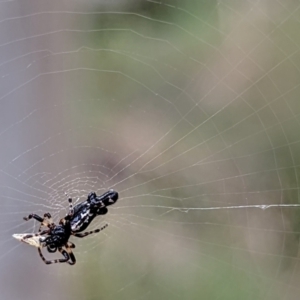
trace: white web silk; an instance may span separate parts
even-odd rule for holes
[[[0,226],[0,288],[4,299],[61,299],[231,299],[298,299],[300,281],[298,246],[299,233],[300,91],[300,48],[299,29],[300,3],[296,1],[153,1],[50,1],[1,1],[0,66],[1,78],[0,103],[0,195],[1,199]],[[107,214],[95,218],[87,230],[93,230],[107,223],[107,229],[87,238],[74,240],[77,263],[72,269],[66,264],[44,266],[36,249],[40,242],[36,236],[27,240],[30,247],[21,242],[25,234],[38,232],[39,223],[32,220],[24,223],[23,218],[34,212],[41,216],[50,212],[56,225],[68,210],[68,193],[75,205],[85,200],[92,190],[99,195],[112,188],[119,193],[119,201],[109,208]],[[54,259],[59,256],[42,250],[47,258]]]

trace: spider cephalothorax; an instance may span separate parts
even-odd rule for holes
[[[59,225],[54,225],[54,223],[50,224],[50,232],[49,232],[47,237],[43,240],[43,246],[46,247],[49,252],[56,252],[58,248],[63,247],[68,241],[71,235],[71,224],[69,218],[65,218],[60,220]]]
[[[93,233],[97,233],[107,227],[107,224],[101,228],[89,232],[79,233],[84,230],[85,230],[97,215],[103,215],[107,213],[107,206],[115,203],[118,199],[118,193],[112,189],[100,196],[98,196],[93,192],[89,194],[87,200],[78,204],[73,209],[72,198],[69,198],[69,212],[64,218],[60,220],[58,226],[53,222],[50,213],[45,213],[43,218],[35,214],[31,214],[27,217],[23,217],[26,221],[33,218],[41,223],[37,234],[31,234],[24,236],[21,240],[25,242],[27,238],[39,237],[38,244],[38,251],[43,261],[47,264],[67,262],[71,265],[75,265],[76,261],[75,257],[71,249],[76,247],[73,243],[69,241],[71,235],[81,238]],[[45,259],[41,251],[42,247],[47,247],[48,252],[53,253],[58,250],[65,258],[50,261]],[[48,227],[44,231],[41,230],[42,227]]]

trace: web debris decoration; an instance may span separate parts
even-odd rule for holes
[[[21,241],[38,248],[39,255],[46,264],[61,263],[67,262],[71,265],[75,265],[76,261],[75,257],[71,249],[75,248],[75,246],[69,239],[71,235],[81,238],[85,237],[93,233],[97,233],[109,226],[107,224],[100,228],[89,232],[79,233],[87,228],[94,218],[98,215],[105,215],[108,211],[107,206],[114,204],[118,199],[118,193],[112,189],[98,197],[94,192],[89,193],[87,200],[78,204],[73,209],[72,198],[68,198],[69,204],[69,211],[67,215],[59,221],[58,226],[54,223],[50,214],[51,213],[45,213],[43,218],[35,214],[31,214],[23,219],[27,221],[33,218],[41,223],[37,234],[14,234],[13,237]],[[41,251],[43,247],[47,248],[48,252],[53,253],[58,250],[63,256],[65,258],[52,260],[46,260]],[[42,231],[42,226],[46,227],[48,228]]]

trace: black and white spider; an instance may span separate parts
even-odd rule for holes
[[[71,249],[76,247],[73,243],[69,241],[71,235],[81,238],[85,237],[90,234],[99,232],[107,227],[106,223],[102,228],[87,232],[80,233],[87,228],[94,218],[98,215],[103,215],[107,213],[107,206],[114,204],[118,199],[118,193],[112,189],[100,196],[98,196],[93,192],[89,194],[87,200],[78,204],[73,209],[72,198],[68,198],[69,204],[69,211],[67,215],[59,221],[58,225],[55,224],[52,219],[50,213],[45,213],[43,218],[36,214],[31,214],[23,219],[27,221],[33,218],[41,223],[37,234],[30,234],[23,236],[20,240],[24,242],[28,239],[34,238],[38,238],[38,242],[37,245],[39,254],[43,261],[47,264],[68,262],[70,265],[74,265],[76,261],[75,257]],[[41,251],[43,247],[47,248],[48,252],[53,253],[58,250],[63,256],[65,258],[52,260],[46,260]],[[42,230],[43,225],[48,229]]]

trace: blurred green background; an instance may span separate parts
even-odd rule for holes
[[[300,95],[300,1],[281,1],[56,1],[51,2],[27,0],[3,3],[1,42],[1,87],[0,138],[3,146],[0,153],[2,217],[0,221],[0,286],[4,299],[165,299],[298,299],[300,274],[299,263],[299,205]],[[68,204],[63,193],[67,192],[77,201],[82,201],[91,190],[101,193],[112,187],[120,193],[120,199],[105,216],[94,221],[91,230],[108,222],[109,226],[102,234],[81,240],[71,239],[75,244],[76,266],[57,265],[45,266],[34,248],[12,241],[10,234],[37,231],[37,224],[23,222],[22,217],[32,212],[42,214],[49,210],[57,222],[65,213]]]

